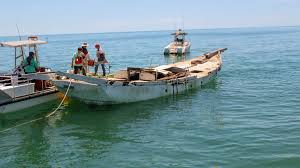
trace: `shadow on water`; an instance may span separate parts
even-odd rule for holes
[[[67,103],[59,111],[58,118],[66,120],[68,117],[72,117],[72,121],[84,122],[89,121],[93,121],[94,118],[99,118],[99,120],[94,120],[96,125],[96,123],[101,121],[102,123],[109,122],[107,123],[116,122],[121,123],[125,120],[134,120],[140,117],[145,118],[149,117],[152,113],[152,111],[159,111],[164,108],[169,106],[176,105],[176,101],[183,101],[187,99],[196,94],[202,90],[216,90],[218,86],[219,79],[214,79],[200,88],[195,88],[180,94],[171,96],[163,97],[156,99],[139,102],[130,103],[124,104],[104,105],[100,106],[96,105],[89,105],[77,100],[73,100],[69,99]],[[0,126],[1,130],[8,128],[21,123],[45,116],[48,113],[52,112],[59,104],[59,100],[55,100],[41,105],[26,109],[11,113],[5,114],[0,114]]]
[[[101,123],[102,126],[100,129],[111,126],[111,125],[120,124],[128,122],[134,122],[140,120],[148,119],[154,116],[160,115],[164,115],[164,110],[170,108],[180,106],[179,104],[193,103],[189,101],[194,99],[193,97],[205,90],[216,91],[218,88],[218,79],[214,79],[208,83],[200,88],[196,88],[174,96],[168,96],[150,100],[130,103],[109,105],[100,105],[102,106],[94,105],[89,105],[82,102],[78,100],[71,100],[64,110],[60,118],[65,122],[74,122],[80,125],[95,125],[98,130],[100,128],[96,126]],[[102,124],[107,124],[103,126]]]
[[[165,62],[168,64],[172,63],[181,62],[179,61],[184,61],[188,58],[190,54],[189,53],[182,55],[183,54],[178,55],[180,54],[168,54],[164,55]]]
[[[69,117],[74,117],[73,121],[77,121],[81,122],[90,121],[98,117],[102,120],[109,122],[120,122],[130,119],[134,120],[139,117],[147,118],[147,115],[150,115],[152,111],[159,111],[165,107],[168,107],[172,105],[176,105],[176,101],[183,101],[189,98],[194,95],[198,94],[202,90],[216,90],[218,87],[218,79],[214,79],[200,88],[192,89],[180,94],[171,96],[163,97],[156,99],[138,102],[122,104],[106,105],[99,106],[97,105],[89,105],[77,100],[73,100],[69,99],[65,105],[59,111],[59,116],[58,118],[66,120]],[[11,113],[5,114],[0,114],[0,128],[5,129],[12,126],[41,117],[42,117],[51,112],[57,107],[60,102],[56,100],[41,105],[26,109]],[[111,118],[112,121],[106,120]],[[95,122],[99,122],[96,119]],[[83,119],[80,118],[87,118]]]
[[[145,101],[132,103],[109,105],[104,105],[100,106],[94,105],[89,105],[84,103],[77,100],[72,100],[66,108],[63,116],[61,116],[64,122],[66,122],[83,126],[85,125],[93,127],[97,130],[108,130],[115,129],[111,127],[113,127],[121,125],[125,123],[133,123],[141,120],[145,120],[149,119],[154,116],[160,115],[164,110],[165,108],[169,108],[171,106],[175,106],[177,100],[186,96],[182,95],[179,95],[175,97],[169,96],[171,97],[164,97],[156,99]]]
[[[5,128],[21,123],[25,122],[29,120],[41,117],[52,111],[57,107],[60,102],[60,100],[56,100],[52,101],[45,103],[32,107],[17,111],[8,113],[6,114],[0,114],[0,128]]]

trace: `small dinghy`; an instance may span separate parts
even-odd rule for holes
[[[185,37],[187,34],[187,33],[180,29],[174,33],[170,34],[174,36],[174,41],[172,42],[164,48],[164,54],[167,55],[171,54],[178,55],[183,55],[190,52],[190,50],[191,42],[187,41],[186,41]]]
[[[227,49],[223,48],[203,55],[187,61],[178,62],[173,64],[159,66],[154,68],[138,68],[128,67],[127,70],[123,70],[113,74],[113,77],[102,78],[85,76],[61,72],[56,72],[59,76],[58,80],[53,80],[54,85],[61,91],[65,93],[68,89],[68,96],[77,99],[81,100],[87,103],[98,104],[113,104],[134,102],[147,100],[165,96],[177,94],[198,87],[205,84],[215,77],[221,69],[222,61],[221,53]]]

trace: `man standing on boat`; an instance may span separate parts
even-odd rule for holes
[[[84,59],[84,55],[82,51],[82,49],[80,46],[77,51],[77,52],[74,53],[72,60],[72,65],[71,63],[72,69],[74,66],[74,74],[77,74],[81,72],[82,70],[82,74],[85,75],[86,75],[86,72],[84,66],[83,68]]]
[[[83,59],[83,68],[84,68],[86,73],[89,73],[88,61],[90,58],[90,56],[88,50],[87,51],[88,43],[86,42],[84,42],[81,47],[82,47],[82,51],[84,56]]]
[[[103,76],[107,75],[106,74],[105,68],[105,64],[108,63],[108,62],[105,57],[105,54],[100,44],[98,43],[96,44],[95,45],[96,50],[97,48],[96,55],[95,70],[95,75],[97,75],[99,64],[101,64],[102,70],[103,72]]]
[[[38,68],[38,64],[34,57],[35,55],[35,53],[33,52],[29,52],[29,56],[24,60],[23,65],[24,71],[26,74],[31,73],[36,73]]]

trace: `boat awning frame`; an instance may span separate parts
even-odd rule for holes
[[[184,32],[180,32],[178,33],[173,33],[170,35],[177,35],[175,36],[182,35],[187,35],[189,34]]]
[[[30,46],[43,44],[47,44],[49,42],[38,40],[22,40],[20,41],[3,42],[0,42],[0,46],[3,47],[17,47]]]

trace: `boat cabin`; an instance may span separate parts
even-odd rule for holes
[[[0,74],[0,108],[0,113],[10,111],[20,110],[18,109],[12,108],[8,105],[15,107],[17,106],[13,106],[14,103],[19,102],[33,98],[42,96],[57,92],[57,89],[52,85],[50,81],[55,75],[49,68],[39,67],[36,73],[25,74],[24,70],[23,63],[27,56],[27,53],[31,52],[31,51],[35,53],[35,60],[39,65],[40,61],[39,56],[38,46],[43,44],[47,44],[49,42],[39,40],[37,36],[31,36],[26,40],[15,41],[7,42],[0,42],[0,47],[8,47],[14,49],[14,67],[11,73]],[[24,103],[25,107],[30,106],[30,104]]]
[[[179,44],[183,44],[185,41],[185,37],[187,34],[187,33],[180,29],[174,33],[170,34],[174,36],[174,42],[178,43]]]
[[[170,34],[174,36],[174,40],[164,48],[164,53],[165,55],[174,54],[180,55],[185,54],[189,52],[190,52],[190,50],[191,42],[187,41],[185,38],[187,34],[188,33],[184,32],[181,28],[174,33]]]
[[[29,35],[28,40],[24,40],[8,42],[0,42],[0,46],[3,47],[7,47],[14,48],[14,55],[15,59],[14,66],[15,69],[18,68],[25,59],[27,55],[25,52],[25,47],[28,47],[28,52],[33,51],[35,54],[35,58],[38,63],[39,63],[39,56],[38,49],[38,45],[43,44],[47,44],[47,42],[45,41],[38,40],[38,37],[36,36],[30,36]]]

